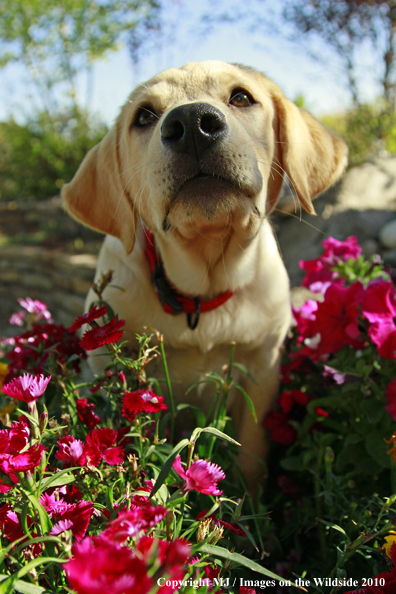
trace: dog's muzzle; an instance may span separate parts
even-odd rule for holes
[[[179,106],[170,111],[166,116],[161,127],[161,138],[163,145],[175,151],[200,157],[206,151],[224,139],[228,133],[228,127],[225,116],[222,112],[210,104],[201,102],[197,102]]]

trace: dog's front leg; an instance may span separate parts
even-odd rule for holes
[[[263,422],[266,415],[272,407],[278,393],[279,381],[280,351],[278,347],[272,354],[261,361],[260,369],[250,371],[257,382],[255,384],[244,375],[241,379],[240,384],[252,400],[257,418],[256,423],[244,398],[240,394],[234,402],[231,413],[235,425],[238,441],[242,444],[237,463],[246,482],[247,487],[255,502],[256,501],[260,486],[264,483],[267,473],[267,462],[269,447],[269,437],[263,426]]]

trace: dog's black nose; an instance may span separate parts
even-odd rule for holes
[[[216,142],[225,137],[227,133],[227,125],[225,115],[219,110],[210,104],[197,102],[179,106],[175,108],[166,115],[161,127],[162,142],[167,146],[177,151],[185,153],[191,153],[199,156]]]

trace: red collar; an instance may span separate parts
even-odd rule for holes
[[[209,312],[219,307],[235,294],[231,291],[226,291],[207,301],[201,301],[201,297],[191,297],[181,294],[172,286],[165,273],[162,262],[157,251],[153,234],[145,227],[146,244],[145,253],[149,263],[151,274],[151,279],[157,290],[164,311],[169,314],[176,315],[183,313],[187,313],[187,321],[189,328],[193,330],[197,327],[199,319],[201,313]]]

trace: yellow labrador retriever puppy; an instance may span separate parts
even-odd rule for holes
[[[286,173],[301,204],[310,213],[315,213],[311,200],[339,178],[347,164],[347,148],[343,141],[309,114],[286,99],[278,87],[263,75],[247,67],[208,60],[170,69],[138,86],[122,109],[116,123],[100,143],[89,152],[72,181],[63,188],[63,201],[68,212],[86,225],[107,234],[98,260],[97,275],[113,270],[113,283],[122,289],[107,287],[103,296],[126,323],[126,337],[132,341],[148,324],[164,334],[169,367],[177,400],[186,400],[185,390],[211,370],[219,372],[228,359],[232,340],[237,343],[236,359],[248,368],[256,384],[243,377],[236,377],[253,399],[258,421],[257,425],[244,401],[238,394],[230,395],[230,409],[242,447],[240,465],[250,485],[256,481],[268,447],[261,421],[272,405],[278,389],[280,350],[290,324],[289,282],[267,217],[275,205]],[[208,384],[202,384],[187,396],[197,406],[208,410],[214,391]],[[103,358],[91,358],[92,367],[100,365]],[[96,297],[91,291],[87,299],[87,305]]]

